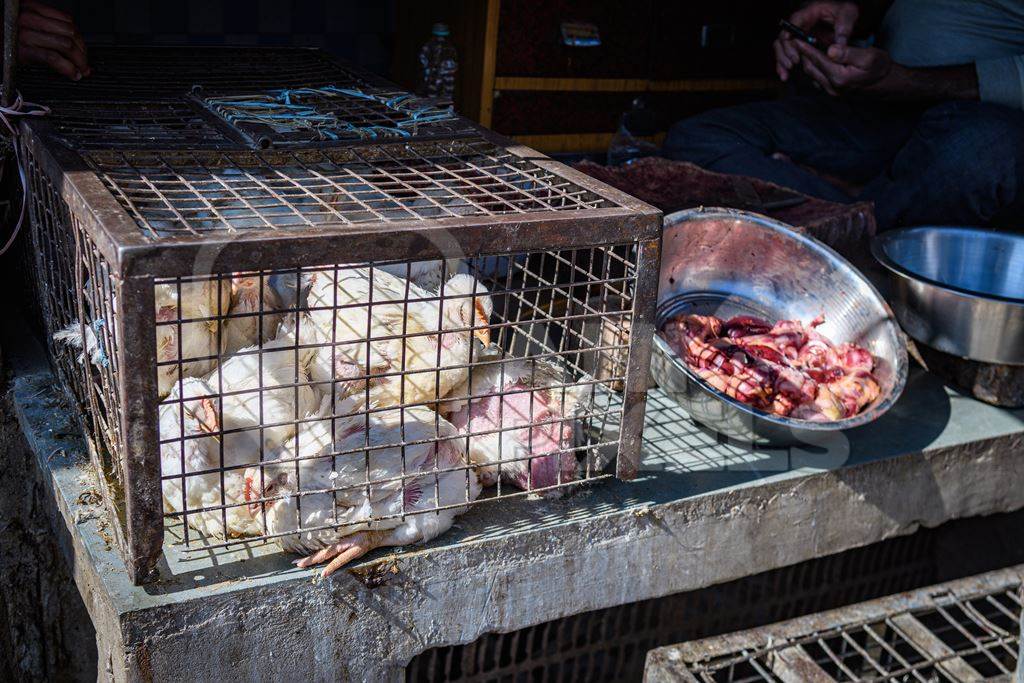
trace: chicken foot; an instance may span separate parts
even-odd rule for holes
[[[346,537],[337,543],[330,545],[311,555],[293,562],[297,567],[304,568],[330,561],[322,570],[321,577],[326,578],[348,563],[355,560],[376,548],[384,545],[391,532],[385,531],[365,531],[356,533]]]

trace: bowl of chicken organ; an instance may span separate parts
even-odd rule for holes
[[[898,398],[906,382],[908,363],[905,341],[889,307],[866,278],[830,248],[784,224],[756,214],[727,209],[705,208],[677,212],[666,217],[651,372],[655,382],[700,424],[730,438],[763,446],[788,446],[816,442],[821,434],[867,424],[885,413]]]
[[[219,332],[224,350],[217,363],[185,367],[161,386],[160,427],[164,509],[206,537],[229,539],[250,537],[273,540],[285,550],[303,555],[298,566],[326,563],[325,576],[376,547],[425,543],[447,530],[492,485],[499,496],[515,493],[555,495],[580,477],[575,449],[585,388],[555,359],[518,357],[496,345],[490,334],[495,305],[484,283],[468,273],[464,263],[423,262],[396,266],[311,268],[297,276],[238,274],[231,278],[230,314]],[[169,306],[216,310],[216,281],[184,289]],[[217,331],[199,326],[183,330],[203,338],[181,342],[216,354]]]

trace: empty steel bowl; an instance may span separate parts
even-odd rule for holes
[[[913,339],[949,354],[982,362],[1011,365],[1024,365],[1024,235],[958,227],[916,227],[884,233],[873,241],[872,250],[876,258],[888,271],[891,287],[890,302],[902,326]]]
[[[905,386],[908,365],[905,341],[888,306],[868,280],[838,254],[819,242],[767,217],[735,210],[711,208],[682,211],[666,216],[658,299],[657,327],[679,314],[712,314],[724,319],[739,314],[752,314],[769,320],[798,319],[807,322],[824,313],[825,323],[817,329],[835,343],[854,342],[868,349],[877,359],[875,374],[880,384],[880,396],[856,416],[833,422],[814,422],[778,416],[752,407],[715,391],[692,371],[659,335],[655,334],[652,373],[657,384],[684,407],[696,421],[734,439],[764,445],[784,446],[818,442],[814,435],[863,425],[879,417],[893,405]]]

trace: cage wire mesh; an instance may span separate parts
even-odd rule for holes
[[[181,233],[196,235],[211,231],[282,230],[335,224],[350,225],[463,217],[488,217],[609,207],[608,200],[484,139],[377,145],[349,148],[222,152],[188,151],[98,151],[85,154],[86,161],[149,236],[159,238]]]
[[[74,96],[57,89],[52,121],[25,124],[24,149],[33,190],[31,231],[51,355],[80,412],[87,435],[119,504],[126,557],[135,580],[141,580],[157,561],[165,516],[187,548],[211,548],[268,539],[299,553],[330,547],[347,559],[378,545],[403,545],[433,538],[476,502],[530,494],[552,495],[601,475],[621,444],[617,472],[626,477],[637,468],[649,335],[643,337],[651,311],[656,263],[659,215],[651,208],[490,134],[480,136],[467,122],[311,51],[205,50],[206,60],[178,51],[103,50],[106,77],[83,84]],[[327,121],[317,131],[252,115],[294,105]],[[173,72],[165,83],[141,87],[123,107],[100,106],[105,92]],[[343,140],[353,126],[371,128],[380,139]],[[255,62],[267,65],[260,77],[249,71]]]
[[[91,436],[90,453],[92,461],[102,475],[100,481],[119,487],[123,482],[123,465],[114,455],[122,452],[120,425],[122,420],[121,399],[118,393],[119,356],[113,331],[117,285],[106,260],[99,253],[79,222],[58,195],[51,181],[40,171],[35,157],[26,150],[24,154],[30,183],[31,241],[37,300],[48,331],[47,346],[59,379],[71,396],[84,431]],[[93,340],[91,359],[88,350],[63,343],[68,335]]]
[[[376,76],[338,62],[321,50],[294,48],[246,48],[116,47],[90,46],[89,57],[93,72],[87,81],[75,82],[57,79],[46,68],[27,68],[19,71],[18,87],[25,93],[38,99],[45,93],[47,102],[71,102],[83,100],[129,102],[164,100],[183,101],[186,94],[208,89],[217,92],[251,93],[270,88],[291,88],[333,86],[344,87],[371,87],[394,90],[393,86]]]
[[[170,516],[181,521],[185,546],[207,548],[258,538],[280,538],[289,549],[310,547],[333,530],[402,528],[409,514],[456,512],[479,501],[551,491],[604,476],[607,449],[617,446],[620,399],[614,388],[624,383],[636,265],[629,260],[630,244],[455,261],[374,263],[157,281],[158,379],[166,398],[160,406],[164,499]],[[192,313],[173,301],[200,301]],[[400,544],[401,534],[377,540]]]
[[[902,596],[893,596],[754,630],[678,645],[677,659],[687,674],[683,679],[705,682],[754,683],[802,679],[828,681],[914,681],[919,683],[1009,680],[1017,666],[1021,611],[1020,585],[1023,567],[1018,567],[937,585]],[[652,669],[659,670],[664,658],[652,652]]]
[[[330,85],[321,87],[274,89],[251,94],[218,96],[204,94],[198,101],[232,125],[260,147],[285,144],[305,143],[314,140],[326,141],[367,140],[416,137],[426,135],[450,137],[456,135],[472,133],[474,129],[467,121],[458,118],[450,105],[420,97],[398,90],[372,90],[356,87],[341,88]]]
[[[184,145],[196,149],[230,148],[238,144],[187,101],[175,101],[117,102],[115,106],[101,100],[61,102],[58,116],[53,119],[53,134],[70,145],[83,149],[133,148],[137,149],[156,148],[171,145]]]

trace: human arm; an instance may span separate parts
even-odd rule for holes
[[[916,101],[954,99],[975,100],[979,98],[979,80],[975,64],[933,67],[908,67],[894,62],[886,51],[876,48],[860,48],[837,44],[829,46],[826,53],[801,42],[797,46],[805,72],[824,90],[832,95],[853,91],[871,94],[880,98]]]
[[[43,64],[74,81],[91,73],[85,44],[70,15],[34,0],[25,0],[19,6],[17,47],[19,64]]]

